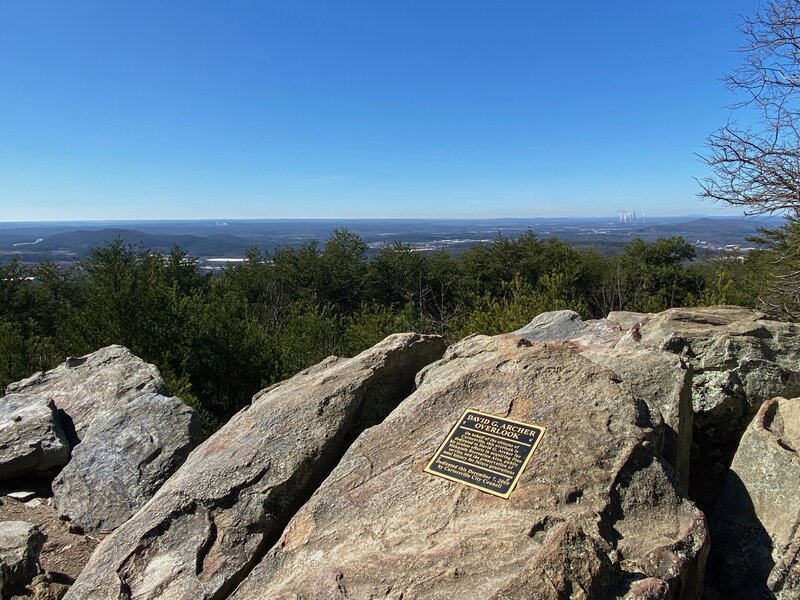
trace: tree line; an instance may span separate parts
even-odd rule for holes
[[[314,242],[269,253],[252,249],[243,263],[229,266],[216,275],[199,272],[196,261],[178,247],[165,254],[131,246],[118,239],[94,250],[73,268],[63,270],[48,261],[28,268],[14,259],[0,265],[0,390],[10,382],[110,344],[122,344],[147,361],[157,365],[172,392],[200,411],[208,432],[224,422],[263,387],[286,378],[332,354],[352,356],[393,332],[412,331],[441,334],[450,342],[472,333],[495,334],[514,330],[545,310],[573,309],[586,318],[604,317],[611,310],[657,311],[676,306],[723,303],[756,305],[770,258],[770,250],[752,252],[746,257],[728,257],[712,263],[695,261],[695,248],[678,237],[648,242],[636,238],[617,256],[607,257],[591,250],[575,250],[557,238],[539,239],[532,231],[513,239],[498,234],[490,243],[475,245],[456,258],[444,252],[420,253],[401,243],[383,248],[369,261],[364,240],[348,230],[336,230],[324,244]]]

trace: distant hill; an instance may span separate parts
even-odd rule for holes
[[[239,256],[251,246],[252,242],[240,237],[224,234],[202,237],[194,235],[152,234],[134,230],[108,228],[110,229],[69,231],[48,236],[34,248],[38,251],[71,251],[83,256],[88,254],[93,247],[101,246],[118,238],[129,244],[141,246],[146,249],[168,251],[176,244],[191,255],[200,256]]]
[[[773,227],[777,224],[771,220],[755,220],[712,218],[699,218],[687,222],[671,223],[659,223],[639,229],[640,233],[671,235],[689,234],[694,236],[699,235],[720,235],[724,234],[749,235],[756,233],[759,227]]]
[[[385,245],[400,241],[419,251],[446,251],[456,256],[474,244],[489,240],[499,234],[512,238],[531,230],[541,237],[557,237],[576,248],[592,248],[603,254],[617,254],[632,238],[639,237],[649,240],[679,235],[710,252],[718,252],[730,245],[748,246],[747,238],[757,233],[759,227],[777,227],[783,222],[780,217],[747,218],[689,215],[678,217],[647,217],[647,223],[619,223],[616,217],[481,219],[460,219],[262,220],[140,221],[49,223],[0,223],[0,263],[12,255],[28,264],[50,259],[63,266],[88,255],[92,247],[102,246],[118,237],[127,243],[156,251],[168,252],[175,245],[201,260],[214,257],[241,258],[250,246],[270,251],[278,247],[296,247],[316,239],[322,245],[336,228],[345,228],[360,236],[369,247],[369,256],[374,256]]]

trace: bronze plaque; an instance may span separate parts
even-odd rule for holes
[[[484,491],[503,498],[509,497],[544,433],[545,428],[535,425],[511,420],[473,410],[467,409],[442,443],[427,466],[425,472]]]

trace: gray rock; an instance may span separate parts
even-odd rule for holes
[[[488,599],[559,598],[606,598],[624,595],[633,579],[657,578],[674,598],[698,598],[708,542],[703,514],[679,492],[673,472],[653,450],[653,426],[642,402],[606,368],[596,365],[564,345],[528,343],[511,335],[498,337],[472,336],[449,348],[443,359],[418,374],[418,389],[378,425],[363,432],[328,477],[288,524],[282,536],[230,597],[239,600],[270,598],[484,598]],[[508,500],[425,473],[424,468],[450,429],[467,408],[548,427],[539,447]]]
[[[530,341],[568,341],[578,349],[612,348],[618,344],[622,338],[626,336],[631,328],[638,327],[652,316],[651,314],[620,311],[610,312],[607,318],[586,321],[582,321],[578,313],[570,310],[563,310],[542,313],[533,319],[529,324],[513,333]]]
[[[569,337],[566,341],[570,341],[576,349],[605,348],[613,348],[625,333],[625,332],[617,322],[606,319],[600,319],[586,322],[583,329]]]
[[[740,307],[717,306],[713,307],[671,309],[649,317],[638,326],[638,335],[622,339],[617,347],[646,347],[664,350],[684,356],[693,368],[694,443],[697,447],[697,460],[693,462],[690,486],[692,496],[708,510],[712,509],[720,492],[725,473],[744,430],[763,401],[776,396],[800,396],[800,325],[769,320],[760,312]]]
[[[71,579],[67,578],[62,575],[55,575],[51,573],[44,573],[33,578],[33,579],[28,587],[31,591],[30,600],[61,600],[64,596],[70,587],[67,581],[71,582]]]
[[[724,490],[710,522],[714,543],[709,567],[714,576],[715,587],[727,598],[737,599],[771,597],[786,600],[800,598],[800,496],[798,485],[800,476],[800,399],[777,398],[765,402],[745,432],[728,473]]]
[[[5,495],[20,501],[25,502],[32,499],[36,497],[36,491],[26,490],[19,490],[6,493]]]
[[[170,398],[156,394],[145,394],[128,403],[122,403],[98,413],[85,431],[85,440],[74,449],[72,459],[53,482],[54,506],[58,515],[71,521],[87,532],[110,532],[130,518],[180,466],[200,439],[200,427],[198,414],[175,397]]]
[[[662,351],[647,349],[610,349],[596,348],[582,352],[583,356],[596,363],[610,368],[625,382],[631,385],[635,395],[646,403],[651,411],[658,411],[663,419],[664,429],[662,456],[679,472],[682,491],[688,491],[693,425],[694,416],[692,406],[692,368],[676,355]]]
[[[72,445],[83,439],[84,433],[97,413],[118,404],[129,402],[145,393],[167,394],[164,383],[156,367],[143,361],[121,345],[112,345],[79,358],[70,358],[53,370],[38,373],[27,379],[10,384],[6,389],[7,394],[21,394],[29,398],[52,399],[59,414],[62,427]]]
[[[17,394],[10,394],[0,398],[0,479],[8,479],[28,473],[43,473],[66,463],[69,458],[69,445],[57,418],[53,401],[43,397],[33,397]]]
[[[585,328],[585,324],[577,312],[570,310],[562,310],[542,313],[536,317],[528,324],[512,333],[530,341],[541,341],[564,340],[572,338]]]
[[[0,523],[0,598],[7,598],[15,588],[26,584],[39,573],[39,554],[46,538],[35,525],[20,521],[5,521]]]
[[[289,518],[310,495],[337,462],[348,445],[362,429],[380,421],[413,389],[414,375],[423,366],[439,358],[445,348],[441,338],[414,334],[397,334],[350,360],[329,360],[324,368],[310,370],[254,396],[253,402],[191,453],[187,460],[147,504],[99,545],[66,597],[74,599],[119,599],[121,589],[130,599],[205,599],[226,597],[278,538]]]
[[[640,324],[653,316],[653,313],[644,313],[628,311],[610,311],[605,319],[616,323],[624,330],[629,330],[638,324]]]
[[[714,428],[713,435],[720,444],[738,440],[743,430],[742,421],[747,424],[763,401],[788,388],[800,390],[800,325],[768,320],[760,312],[738,307],[719,306],[712,307],[671,309],[653,316],[641,325],[639,344],[627,344],[657,348],[686,356],[693,363],[696,376],[695,380],[694,409],[701,421],[706,421],[705,429]],[[718,415],[726,419],[714,419]]]

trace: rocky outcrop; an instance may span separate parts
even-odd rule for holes
[[[67,596],[72,599],[163,598],[178,599],[225,598],[279,537],[288,519],[318,486],[360,431],[381,421],[413,388],[414,376],[423,366],[439,358],[445,348],[440,338],[415,334],[397,334],[351,359],[325,361],[325,366],[312,369],[256,395],[252,403],[191,453],[185,463],[141,510],[100,544]],[[341,514],[342,523],[346,523],[349,515]]]
[[[562,310],[541,313],[529,323],[513,333],[529,341],[542,341],[565,340],[570,339],[583,330],[586,326],[577,312],[570,310]]]
[[[654,429],[646,407],[614,373],[588,360],[563,344],[532,344],[512,335],[494,338],[474,336],[451,347],[443,359],[420,372],[417,390],[380,424],[363,432],[326,480],[289,523],[282,536],[230,597],[240,600],[260,598],[597,598],[625,596],[634,581],[651,578],[675,598],[698,598],[708,542],[703,514],[679,492],[674,471],[654,450]],[[508,500],[422,472],[435,450],[466,408],[545,426],[547,433]]]
[[[621,340],[630,329],[651,316],[650,314],[620,311],[611,312],[606,318],[584,321],[577,312],[570,310],[561,310],[542,313],[534,318],[531,322],[512,333],[530,341],[571,341],[577,349],[600,348],[612,348]]]
[[[77,407],[73,458],[53,485],[58,512],[91,532],[118,528],[102,542],[68,594],[71,599],[376,598],[560,598],[691,599],[700,598],[709,543],[704,514],[687,496],[687,489],[710,511],[732,459],[727,488],[714,514],[709,599],[771,594],[780,599],[800,597],[800,496],[797,492],[800,400],[773,400],[764,405],[732,458],[742,432],[760,401],[775,395],[800,395],[800,325],[773,322],[754,310],[714,306],[647,314],[618,312],[586,323],[569,310],[541,315],[515,336],[471,336],[445,351],[439,338],[411,334],[395,335],[353,359],[330,358],[258,393],[249,406],[189,455],[197,418],[177,400],[141,390],[163,385],[154,370],[119,348],[106,349],[10,387],[22,398],[39,401]],[[424,472],[425,466],[465,408],[548,428],[510,498],[500,498]],[[87,367],[88,387],[72,376]],[[73,391],[61,393],[54,386],[58,379]]]
[[[515,333],[530,339],[566,340],[579,351],[588,352],[606,350],[609,357],[622,356],[625,349],[662,351],[680,356],[692,371],[692,420],[674,417],[685,413],[683,401],[666,405],[663,394],[656,404],[667,424],[665,453],[686,479],[686,445],[691,443],[692,453],[688,478],[692,497],[705,509],[711,511],[721,491],[725,475],[741,435],[762,402],[777,395],[788,396],[800,395],[800,325],[770,320],[762,313],[751,309],[731,306],[668,309],[661,313],[649,314],[620,311],[612,312],[604,319],[584,322],[572,311],[557,311],[537,316],[529,325]],[[680,448],[681,457],[671,451],[670,447]],[[683,426],[692,422],[691,431]],[[617,360],[617,370],[624,366]]]
[[[711,521],[714,541],[710,567],[715,576],[712,583],[724,598],[737,599],[771,597],[786,599],[800,597],[800,493],[798,489],[800,476],[800,399],[777,398],[765,402],[743,436],[727,477],[724,490]]]
[[[52,485],[56,512],[89,532],[109,532],[126,522],[161,486],[183,462],[199,440],[200,426],[198,414],[175,397],[167,397],[156,394],[146,394],[126,403],[120,403],[97,414],[85,431],[85,440],[75,448],[71,460],[55,479]]]
[[[721,490],[724,477],[742,433],[763,401],[779,395],[790,397],[800,395],[800,325],[766,319],[764,314],[750,309],[728,306],[671,309],[646,318],[634,327],[636,335],[623,338],[617,346],[656,348],[681,355],[692,365],[693,373],[694,442],[697,460],[693,461],[690,485],[692,496],[708,510],[712,509]]]
[[[16,477],[26,473],[42,473],[65,464],[69,458],[69,446],[57,418],[53,401],[48,398],[27,396],[18,394],[10,394],[0,398],[0,479],[7,479]]]
[[[624,334],[626,330],[618,323],[609,319],[600,319],[585,322],[585,327],[570,337],[569,340],[576,349],[586,349],[613,348]]]
[[[539,315],[523,328],[513,333],[530,341],[548,340],[565,342],[591,360],[612,370],[624,381],[633,387],[635,393],[651,410],[656,425],[663,425],[662,456],[679,471],[682,488],[688,489],[694,415],[692,401],[692,371],[686,360],[662,350],[627,344],[631,329],[636,328],[653,315],[622,311],[610,312],[607,318],[583,322],[575,311],[553,311]]]
[[[596,363],[611,369],[626,383],[632,386],[635,396],[646,404],[651,412],[658,412],[663,420],[664,429],[661,455],[679,472],[682,490],[688,491],[693,426],[692,391],[692,368],[676,355],[662,351],[647,349],[619,349],[597,348],[584,351],[583,356]]]
[[[28,586],[31,600],[61,600],[66,594],[69,588],[72,580],[68,578],[47,573],[44,573],[35,577]]]
[[[746,308],[720,306],[714,307],[671,309],[653,316],[641,324],[639,344],[684,355],[692,361],[695,370],[693,403],[698,427],[708,442],[719,446],[738,441],[745,427],[763,401],[784,393],[800,393],[800,325],[769,320],[762,313]]]
[[[5,521],[0,523],[0,598],[7,598],[14,589],[26,584],[39,573],[39,554],[46,537],[32,524],[20,521]]]
[[[654,315],[651,313],[645,313],[629,311],[612,311],[608,313],[606,320],[617,323],[623,331],[627,331]]]
[[[74,522],[76,528],[94,532],[109,532],[122,523],[146,502],[183,461],[200,438],[197,414],[178,399],[165,396],[164,383],[155,366],[144,362],[122,346],[110,346],[79,358],[71,358],[56,368],[8,386],[9,394],[0,399],[0,414],[9,426],[0,430],[0,469],[0,478],[40,473],[51,467],[65,465],[70,453],[68,440],[73,445],[72,458],[53,483],[56,508],[61,516]]]
[[[79,358],[70,358],[53,370],[38,373],[29,378],[9,385],[6,394],[20,394],[28,398],[51,399],[57,408],[62,428],[73,446],[83,439],[86,430],[95,416],[104,409],[131,401],[145,393],[167,394],[164,383],[156,367],[143,361],[121,345],[112,345]]]

